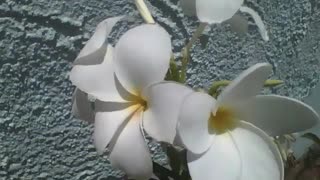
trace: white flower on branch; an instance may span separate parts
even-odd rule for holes
[[[264,83],[272,71],[271,65],[265,63],[261,63],[253,66],[245,71],[223,90],[221,94],[216,100],[210,96],[204,93],[196,92],[189,95],[183,101],[179,118],[179,122],[177,127],[179,135],[184,145],[189,151],[187,156],[190,173],[193,180],[215,179],[232,180],[283,180],[284,176],[284,168],[280,153],[270,136],[276,136],[301,131],[310,128],[319,122],[319,116],[311,107],[301,102],[291,98],[274,95],[257,95],[262,88]]]
[[[242,16],[236,14],[238,11],[250,14],[254,20],[259,29],[260,34],[265,41],[268,41],[269,39],[268,33],[264,24],[260,16],[252,9],[243,5],[244,0],[180,0],[181,6],[186,15],[197,15],[197,16],[201,22],[211,24],[217,23],[228,22],[233,30],[239,33],[246,33],[248,24],[248,21]]]
[[[145,142],[143,132],[141,129],[142,122],[147,133],[157,140],[172,143],[176,134],[176,125],[178,117],[179,108],[184,96],[192,92],[192,89],[174,82],[169,82],[163,81],[169,66],[171,54],[171,42],[169,34],[161,27],[156,24],[145,24],[131,29],[125,33],[113,48],[107,41],[108,36],[113,26],[121,18],[110,18],[100,23],[91,39],[88,42],[76,60],[73,68],[70,74],[70,79],[75,86],[82,91],[96,98],[95,107],[94,132],[93,136],[95,145],[99,153],[103,153],[108,146],[111,152],[109,156],[112,166],[124,171],[129,177],[137,179],[147,179],[151,177],[152,173],[152,162],[148,147]]]

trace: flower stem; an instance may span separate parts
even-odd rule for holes
[[[138,10],[141,15],[145,21],[146,23],[153,24],[155,23],[155,21],[152,16],[151,13],[148,8],[144,1],[145,0],[135,0],[135,3]]]
[[[205,28],[208,24],[207,23],[203,23],[201,22],[191,38],[187,44],[184,48],[185,49],[189,52],[193,44],[202,34]]]
[[[229,85],[231,82],[232,81],[227,80],[223,80],[221,81],[217,81],[212,84],[209,90],[208,94],[216,98],[218,95],[218,89],[221,87]]]
[[[179,71],[176,63],[174,59],[173,54],[172,55],[170,61],[170,65],[169,72],[170,76],[171,76],[169,80],[179,82],[179,77],[180,79],[179,75]]]
[[[207,23],[203,23],[201,22],[200,24],[189,41],[184,48],[183,48],[181,53],[182,53],[181,71],[180,78],[180,82],[184,83],[186,80],[186,76],[187,66],[189,62],[190,56],[189,58],[189,53],[192,46],[196,40],[200,37],[204,30],[207,25]]]
[[[187,67],[189,60],[189,53],[187,49],[188,48],[183,48],[182,53],[181,68],[180,76],[179,80],[180,79],[179,81],[182,83],[186,82]]]

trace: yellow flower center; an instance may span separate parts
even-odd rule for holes
[[[139,101],[139,103],[143,109],[143,111],[147,110],[148,106],[147,103],[148,102],[142,99]]]
[[[131,112],[132,112],[130,120],[131,119],[135,119],[139,120],[140,118],[138,117],[141,117],[141,113],[142,113],[148,108],[147,103],[148,102],[139,97],[135,97],[137,98],[131,99],[133,101],[130,101],[134,104],[130,106],[129,106],[128,110]]]
[[[141,109],[144,111],[148,108],[147,103],[147,101],[142,98],[138,96],[139,97],[134,98],[133,101],[134,102],[138,105],[139,105],[139,108],[143,108]]]
[[[226,131],[234,128],[236,124],[236,120],[234,114],[231,110],[231,109],[224,107],[219,107],[215,115],[212,112],[208,123],[209,131],[209,132],[213,134],[215,133],[222,134],[220,133],[225,133]]]

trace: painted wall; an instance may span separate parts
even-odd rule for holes
[[[115,0],[3,0],[0,3],[0,179],[62,179],[114,179],[122,176],[121,172],[112,170],[107,159],[97,155],[91,139],[92,126],[73,118],[70,113],[71,105],[71,96],[74,88],[68,79],[68,73],[71,68],[71,64],[79,51],[90,36],[98,22],[108,17],[125,14],[135,17],[140,20],[132,1]],[[245,3],[256,10],[262,17],[270,32],[270,42],[263,42],[252,19],[248,34],[241,37],[230,31],[230,27],[225,24],[212,26],[195,46],[192,51],[193,61],[189,68],[189,84],[195,87],[208,87],[213,80],[224,79],[231,79],[252,64],[259,62],[268,62],[275,66],[272,78],[285,80],[285,85],[264,92],[286,95],[301,99],[308,95],[310,89],[318,83],[320,70],[319,66],[320,50],[320,2],[316,0],[275,0],[269,1],[249,0]],[[197,25],[194,18],[184,17],[178,5],[178,0],[149,0],[150,6],[156,17],[157,21],[167,29],[172,36],[174,47],[174,52],[178,53]],[[164,156],[159,152],[159,146],[151,146],[157,161],[165,162]],[[114,31],[114,37],[120,36],[129,26],[125,24]]]

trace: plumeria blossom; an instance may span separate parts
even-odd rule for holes
[[[199,92],[195,92],[188,95],[182,103],[177,129],[182,142],[189,151],[187,156],[190,173],[193,180],[213,179],[234,180],[283,180],[284,176],[283,163],[280,153],[270,136],[277,136],[307,129],[313,126],[319,121],[319,117],[315,111],[309,106],[301,102],[291,98],[274,95],[257,95],[262,88],[265,81],[272,71],[272,67],[266,63],[261,63],[253,66],[245,71],[223,90],[216,100],[207,94]]]
[[[260,16],[252,9],[243,5],[244,0],[180,0],[180,5],[181,3],[182,8],[186,15],[197,15],[198,19],[202,22],[210,24],[221,23],[227,20],[229,24],[231,24],[232,29],[238,32],[243,33],[247,31],[248,22],[243,17],[236,14],[238,11],[250,14],[254,20],[259,29],[259,31],[265,41],[268,41],[269,39],[268,33]]]
[[[172,143],[176,134],[176,126],[179,110],[179,105],[182,101],[184,96],[192,92],[192,89],[174,82],[163,81],[169,66],[171,54],[171,42],[169,34],[161,27],[156,24],[144,24],[131,29],[121,36],[119,40],[114,47],[107,43],[107,39],[112,27],[122,18],[109,18],[99,24],[94,34],[81,52],[70,74],[70,78],[73,84],[80,90],[96,98],[95,105],[94,132],[93,137],[96,148],[99,153],[103,153],[108,146],[110,152],[109,157],[112,165],[122,170],[130,177],[136,179],[147,179],[151,177],[152,173],[152,162],[148,147],[145,141],[143,132],[141,129],[142,122],[147,133],[157,140]]]

